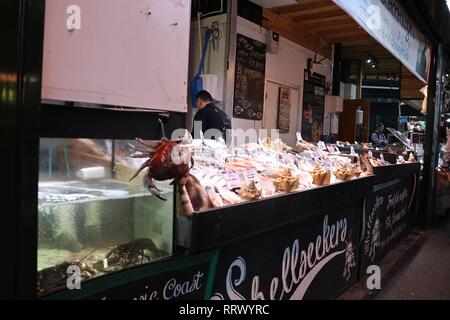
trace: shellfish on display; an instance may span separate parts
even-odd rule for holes
[[[287,169],[286,170],[282,170],[281,172],[274,181],[274,184],[277,190],[277,191],[281,191],[289,193],[299,188],[299,177],[297,176],[293,176],[291,170]]]
[[[255,182],[253,181],[247,185],[243,187],[239,190],[239,194],[241,197],[242,198],[246,200],[256,200],[262,197],[262,193],[257,187]]]
[[[143,146],[128,145],[136,152],[128,156],[134,158],[148,158],[131,178],[130,181],[137,177],[141,171],[148,167],[148,172],[145,179],[145,185],[151,193],[162,200],[166,200],[161,196],[161,192],[155,185],[153,180],[162,181],[173,179],[172,184],[177,184],[180,178],[188,176],[189,172],[193,165],[193,161],[191,148],[192,138],[190,134],[186,130],[186,135],[182,138],[178,140],[169,140],[164,137],[158,142],[150,142],[139,139],[136,140]]]
[[[337,179],[338,179],[342,181],[347,181],[351,179],[354,175],[352,170],[351,170],[346,166],[342,166],[338,168],[335,175]]]
[[[320,164],[317,164],[315,168],[311,173],[311,174],[313,181],[312,183],[315,185],[322,186],[326,186],[330,184],[331,176],[330,170],[326,170],[320,167]]]

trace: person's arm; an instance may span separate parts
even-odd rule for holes
[[[382,144],[379,138],[378,137],[377,133],[373,132],[375,133],[372,133],[371,138],[372,143],[376,146],[381,146]]]
[[[385,135],[383,134],[382,133],[382,137],[381,142],[383,147],[384,146],[388,145],[388,141]]]

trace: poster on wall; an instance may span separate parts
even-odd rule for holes
[[[279,95],[278,118],[278,128],[280,133],[288,133],[290,128],[289,129],[290,123],[290,102],[291,92],[290,88],[284,87],[280,87],[279,90]]]
[[[266,45],[258,41],[239,34],[237,36],[236,59],[235,86],[233,112],[233,117],[237,118],[261,121],[263,118],[263,113],[265,78],[266,50]]]
[[[398,0],[364,0],[360,1],[348,0],[333,0],[336,4],[350,15],[360,26],[389,51],[406,67],[417,77],[423,82],[427,83],[427,75],[431,58],[431,51],[426,38],[419,30],[409,15]]]
[[[316,73],[310,74],[305,68],[304,83],[303,105],[302,116],[302,135],[303,139],[309,142],[317,142],[321,140],[323,133],[323,129],[325,106],[325,93],[326,77]]]

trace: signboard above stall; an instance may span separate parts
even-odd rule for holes
[[[365,0],[361,1],[347,0],[333,0],[336,4],[349,14],[362,28],[389,51],[407,68],[417,77],[426,84],[427,82],[427,76],[431,55],[431,51],[425,37],[419,30],[409,15],[397,0]]]
[[[126,1],[126,6],[122,0],[47,0],[46,5],[42,95],[43,99],[151,109],[182,112],[187,112],[187,89],[191,4],[190,0],[165,1],[155,0],[136,0]]]

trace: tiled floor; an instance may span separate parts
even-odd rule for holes
[[[439,222],[437,227],[430,232],[427,239],[421,248],[414,257],[403,265],[375,297],[376,300],[381,300],[404,299],[409,300],[418,299],[431,300],[450,299],[450,216],[446,219]]]

